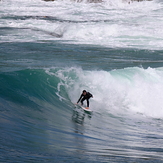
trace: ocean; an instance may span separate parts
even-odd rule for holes
[[[104,0],[100,3],[88,3],[87,1],[77,2],[69,0],[59,0],[47,2],[40,0],[1,0],[0,3],[0,162],[14,163],[21,162],[78,163],[146,163],[159,163],[163,162],[163,45],[163,0],[158,0],[128,3],[121,0]],[[90,107],[93,113],[89,114],[74,106],[84,89],[93,94],[93,98],[90,99]]]

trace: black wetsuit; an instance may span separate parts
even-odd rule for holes
[[[88,92],[86,92],[86,95],[82,95],[84,94],[82,93],[77,103],[79,103],[80,99],[81,101],[82,106],[83,105],[83,101],[86,100],[87,100],[87,107],[89,107],[89,99],[94,96],[90,93]]]

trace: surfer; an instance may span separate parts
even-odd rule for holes
[[[93,95],[85,90],[84,89],[78,101],[77,100],[77,105],[81,100],[81,105],[83,105],[83,101],[86,100],[87,100],[87,110],[89,107],[89,100],[92,96],[93,99]]]

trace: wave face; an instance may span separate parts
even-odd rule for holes
[[[67,162],[76,161],[93,161],[98,162],[109,161],[116,162],[120,161],[125,162],[125,160],[132,161],[137,160],[142,162],[149,158],[152,160],[162,160],[162,147],[158,145],[162,138],[161,132],[163,115],[162,108],[162,88],[163,68],[154,69],[150,68],[146,69],[140,68],[128,68],[119,70],[107,71],[91,71],[72,67],[70,68],[56,68],[34,69],[29,69],[17,71],[1,73],[0,78],[1,92],[3,92],[0,97],[1,110],[1,147],[2,151],[1,155],[3,161],[20,161],[27,160],[32,156],[29,161],[34,161],[63,162],[64,159]],[[93,93],[94,98],[90,100],[90,106],[93,111],[92,115],[85,113],[81,110],[74,107],[73,103],[77,102],[80,93],[84,88]],[[11,157],[5,158],[6,153]]]

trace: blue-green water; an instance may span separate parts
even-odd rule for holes
[[[162,132],[163,128],[163,98],[162,94],[163,86],[163,57],[162,40],[163,32],[161,27],[162,23],[162,18],[163,8],[162,2],[158,1],[126,3],[119,0],[115,1],[105,1],[101,3],[78,3],[70,1],[64,1],[46,2],[37,0],[23,1],[1,0],[0,5],[0,108],[0,162],[109,162],[163,162],[163,136]],[[93,94],[94,98],[90,99],[90,108],[94,111],[91,115],[86,113],[74,106],[84,88]]]

